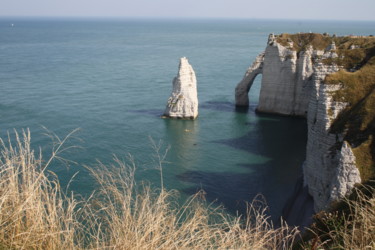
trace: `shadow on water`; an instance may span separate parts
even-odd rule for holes
[[[221,173],[216,173],[200,171],[188,171],[182,174],[178,175],[179,179],[186,182],[194,183],[195,187],[186,188],[182,191],[192,196],[200,190],[204,190],[206,194],[206,199],[210,202],[216,201],[221,204],[229,211],[234,214],[238,212],[243,215],[246,211],[246,201],[250,200],[257,195],[261,193],[260,188],[265,182],[265,174],[260,171],[250,174],[233,173],[229,172]]]
[[[249,170],[244,173],[237,173],[234,171],[219,172],[195,171],[187,171],[177,176],[182,181],[194,184],[194,187],[183,189],[188,194],[195,194],[197,190],[202,189],[207,193],[206,197],[208,201],[217,201],[222,204],[233,214],[238,213],[242,214],[246,213],[246,205],[245,201],[252,201],[258,194],[262,194],[265,198],[270,209],[269,213],[274,221],[278,219],[287,200],[294,190],[295,184],[302,171],[301,168],[306,153],[307,129],[305,120],[300,118],[285,117],[272,115],[256,114],[252,112],[245,114],[237,112],[236,115],[255,115],[254,122],[244,124],[249,127],[249,132],[242,136],[237,138],[223,139],[212,142],[223,145],[254,155],[258,155],[266,158],[270,160],[256,163],[242,162],[236,164],[237,166]],[[217,108],[222,109],[219,104]],[[232,105],[231,110],[235,109]]]
[[[250,108],[249,106],[236,106],[235,109],[236,112],[241,113],[248,113]]]

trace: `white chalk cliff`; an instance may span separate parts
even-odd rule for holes
[[[361,181],[359,170],[356,167],[354,155],[349,144],[343,140],[343,136],[339,134],[330,133],[330,128],[332,123],[338,115],[348,104],[341,102],[335,102],[331,95],[341,87],[338,85],[329,85],[324,83],[325,75],[335,72],[339,69],[337,66],[329,66],[318,63],[314,68],[314,84],[310,98],[309,106],[307,114],[308,136],[306,154],[306,160],[303,166],[304,184],[308,186],[309,192],[314,197],[314,203],[315,211],[325,210],[333,202],[349,194],[355,183],[360,183]],[[336,145],[342,145],[339,149]]]
[[[236,105],[239,106],[248,106],[249,104],[249,98],[248,93],[257,75],[262,73],[264,57],[265,53],[260,53],[262,54],[258,55],[251,67],[249,67],[240,83],[237,86],[235,91]]]
[[[339,89],[340,85],[329,85],[324,83],[325,77],[329,74],[336,72],[340,69],[337,65],[324,65],[321,59],[334,58],[338,57],[335,51],[336,47],[334,43],[329,46],[324,50],[316,50],[308,45],[305,50],[298,53],[292,49],[293,45],[291,41],[287,46],[280,45],[273,34],[270,34],[265,52],[256,58],[254,63],[247,71],[243,79],[236,87],[235,96],[237,106],[248,106],[248,93],[256,76],[262,73],[261,90],[257,110],[263,112],[307,117],[308,135],[306,160],[303,165],[304,183],[313,199],[316,212],[327,208],[331,202],[339,199],[350,193],[355,183],[361,183],[360,174],[356,166],[355,158],[349,144],[343,140],[343,135],[330,133],[331,125],[338,115],[347,105],[346,103],[333,101],[332,94]]]
[[[189,63],[187,58],[184,57],[180,59],[179,70],[177,75],[173,81],[173,89],[171,95],[168,100],[164,114],[164,116],[173,118],[195,119],[198,115],[198,107],[197,86],[197,82],[196,78],[195,73],[192,67]]]
[[[272,113],[276,113],[286,115],[290,115],[305,116],[308,108],[308,100],[311,89],[311,77],[313,73],[312,55],[314,50],[310,47],[297,58],[297,53],[291,49],[287,48],[276,42],[274,35],[270,34],[265,52],[259,55],[251,67],[247,71],[241,82],[237,85],[235,93],[236,101],[236,106],[247,106],[249,102],[247,93],[250,89],[256,76],[262,74],[261,88],[258,107],[258,111]]]

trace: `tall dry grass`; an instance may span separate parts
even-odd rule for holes
[[[275,228],[270,221],[264,206],[260,206],[255,202],[249,205],[248,217],[230,216],[222,208],[208,204],[204,201],[203,192],[199,192],[182,205],[178,205],[178,193],[174,191],[167,191],[162,186],[156,190],[145,184],[135,183],[136,166],[131,159],[128,164],[115,158],[114,164],[109,166],[99,163],[93,168],[87,168],[98,184],[97,190],[87,199],[79,199],[71,194],[67,194],[62,191],[57,176],[47,169],[53,160],[58,158],[66,139],[59,140],[49,159],[43,161],[41,153],[36,154],[30,147],[30,131],[20,134],[15,133],[15,143],[0,141],[0,249],[291,249],[298,231],[283,223],[281,227]],[[303,248],[369,249],[375,249],[375,203],[374,188],[367,190],[372,197],[358,191],[356,200],[345,200],[346,214],[336,212],[326,213],[319,218],[321,225],[310,230],[315,234],[314,239],[299,246]],[[162,171],[161,162],[165,159],[158,154],[158,167]],[[156,152],[161,148],[157,145]]]
[[[359,249],[357,250],[375,249],[375,189],[370,186],[362,186],[361,189],[355,189],[350,198],[348,197],[338,204],[336,210],[329,212],[322,212],[316,216],[316,223],[312,225],[311,231],[314,239],[310,241],[310,245],[313,246],[312,249]]]
[[[264,208],[259,208],[254,204],[249,206],[249,214],[247,218],[229,216],[223,209],[206,204],[199,193],[192,197],[183,205],[177,204],[177,191],[167,191],[162,187],[154,191],[150,186],[136,183],[134,178],[135,167],[131,160],[129,165],[115,158],[114,165],[108,166],[100,163],[94,168],[88,168],[100,187],[89,198],[79,200],[71,194],[67,194],[62,191],[57,176],[48,170],[51,161],[57,157],[65,140],[61,140],[49,159],[44,162],[40,153],[36,155],[30,146],[30,132],[26,131],[19,136],[16,132],[16,144],[1,141],[0,178],[0,248],[29,249],[194,249],[290,249],[297,231],[284,224],[276,229],[270,222]]]
[[[259,208],[253,204],[249,204],[249,217],[245,221],[240,217],[231,217],[218,207],[208,206],[201,198],[201,192],[189,199],[183,206],[179,206],[176,201],[176,192],[162,189],[155,191],[148,186],[138,186],[134,181],[134,165],[129,167],[117,159],[115,165],[108,167],[100,163],[99,170],[91,170],[93,175],[101,186],[98,191],[99,195],[95,200],[89,214],[96,218],[102,217],[100,224],[96,224],[95,238],[92,247],[104,248],[109,247],[116,249],[248,249],[287,249],[291,247],[297,231],[285,225],[276,229],[269,221],[264,209]]]
[[[14,145],[9,141],[7,143],[0,139],[1,152],[0,153],[0,245],[4,248],[27,249],[71,249],[79,245],[80,240],[77,241],[79,234],[79,224],[76,217],[75,209],[77,205],[77,201],[72,197],[66,196],[61,190],[57,177],[51,172],[47,173],[47,168],[58,151],[53,152],[53,157],[44,162],[40,153],[36,156],[30,145],[30,131],[24,131],[21,136],[16,132],[16,144]]]

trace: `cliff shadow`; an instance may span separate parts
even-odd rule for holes
[[[177,176],[178,179],[184,182],[188,182],[194,184],[192,187],[181,190],[188,195],[193,195],[200,190],[204,190],[206,200],[209,202],[215,202],[224,206],[226,210],[233,214],[246,214],[247,207],[246,206],[246,202],[254,200],[253,198],[262,193],[265,189],[266,180],[264,175],[261,171],[251,174],[247,174],[224,172],[219,173],[202,171],[187,171]]]
[[[268,115],[257,115],[256,121],[246,124],[249,128],[249,132],[240,137],[213,141],[212,143],[220,144],[246,152],[252,155],[259,155],[265,157],[270,160],[261,163],[237,162],[238,167],[248,169],[244,173],[224,172],[188,171],[177,176],[180,180],[193,184],[193,186],[182,191],[188,194],[194,194],[197,190],[202,189],[206,192],[206,198],[210,201],[216,201],[224,205],[227,210],[234,214],[238,213],[242,214],[246,213],[246,202],[251,202],[258,194],[262,194],[265,198],[269,207],[269,213],[274,220],[278,219],[286,202],[293,192],[298,178],[302,172],[301,167],[305,157],[306,151],[307,131],[305,119]]]

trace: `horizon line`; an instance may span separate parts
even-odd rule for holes
[[[39,15],[21,16],[23,15],[18,16],[14,16],[8,15],[10,16],[0,16],[0,19],[7,19],[11,18],[24,19],[84,19],[88,20],[99,19],[108,20],[112,19],[135,20],[192,20],[242,20],[273,21],[305,21],[338,22],[375,22],[375,20],[361,20],[355,19],[357,20],[349,19],[325,19],[295,18],[272,18],[274,17],[269,18],[249,17],[176,17],[168,16],[170,17],[150,16],[62,16],[64,15],[58,16]]]

